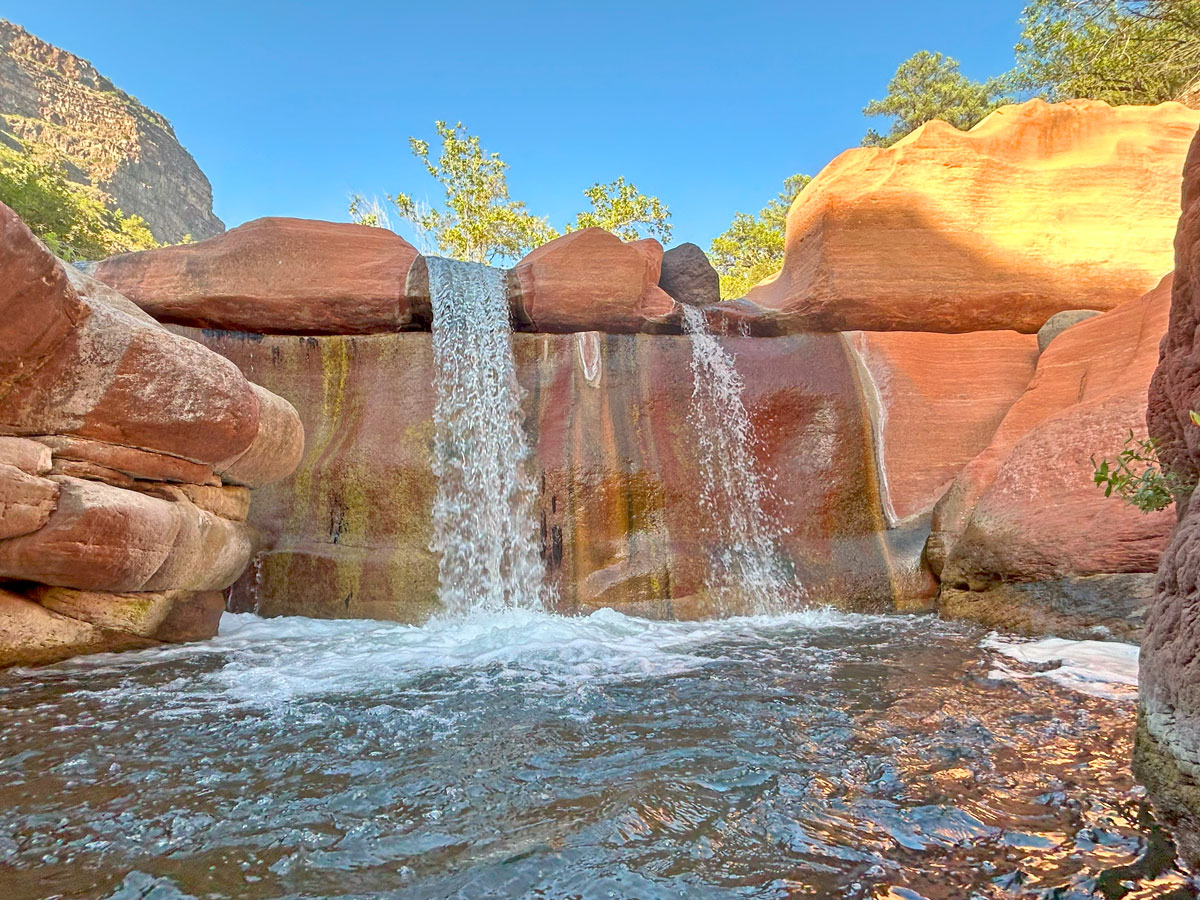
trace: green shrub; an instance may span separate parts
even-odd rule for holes
[[[1095,484],[1104,488],[1106,498],[1115,495],[1125,502],[1146,513],[1164,509],[1196,487],[1196,479],[1183,477],[1162,467],[1158,454],[1158,441],[1153,438],[1137,439],[1131,429],[1115,461],[1091,459]]]

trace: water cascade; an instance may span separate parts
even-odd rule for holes
[[[434,532],[430,548],[439,554],[439,596],[450,616],[515,608],[539,609],[543,606],[544,568],[536,541],[533,512],[534,486],[524,467],[530,454],[522,428],[504,272],[481,265],[428,256],[429,281],[433,312],[432,328],[436,391],[433,468],[439,484],[433,507]]]
[[[703,478],[701,499],[721,548],[713,561],[709,587],[717,596],[723,611],[767,614],[795,608],[805,593],[779,551],[783,529],[764,509],[771,496],[771,481],[759,470],[754,452],[757,439],[743,401],[744,385],[731,356],[707,328],[701,309],[683,306],[683,321],[692,346],[693,388],[691,410],[696,431]]]

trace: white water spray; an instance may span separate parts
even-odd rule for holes
[[[703,480],[701,500],[720,548],[712,562],[709,589],[716,594],[725,613],[744,610],[756,614],[770,614],[796,608],[805,594],[780,550],[783,530],[764,509],[771,495],[770,481],[759,470],[754,453],[757,439],[743,401],[744,385],[731,356],[707,329],[701,309],[684,305],[682,319],[692,347],[693,389],[691,411],[697,434]]]
[[[430,548],[439,554],[439,597],[450,617],[513,608],[542,609],[544,597],[544,568],[536,541],[533,511],[534,485],[525,471],[529,451],[522,428],[504,272],[481,265],[428,256],[429,284],[433,310],[432,328],[436,394],[433,468],[439,484],[433,507],[434,532]]]

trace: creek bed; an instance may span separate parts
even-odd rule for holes
[[[383,623],[227,616],[213,642],[0,673],[0,896],[7,900],[53,897],[164,900],[187,898],[640,898],[975,898],[1192,897],[1197,895],[1128,769],[1135,711],[1125,648],[1084,647],[1074,666],[1046,662],[1080,649],[999,641],[972,627],[924,617],[857,616],[826,612],[702,623],[653,623],[604,610],[582,619],[513,611],[414,628]]]

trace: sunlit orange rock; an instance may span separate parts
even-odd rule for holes
[[[797,197],[788,216],[786,261],[778,277],[751,290],[748,299],[788,320],[788,328],[962,332],[999,328],[1035,333],[1051,315],[1072,308],[1108,310],[1151,289],[1173,267],[1171,240],[1177,219],[1180,179],[1187,148],[1200,123],[1200,112],[1172,102],[1153,107],[1111,107],[1100,101],[1076,100],[1052,105],[1036,100],[997,110],[967,133],[933,120],[890,148],[855,148],[840,155]]]
[[[115,256],[99,263],[94,276],[122,293],[162,322],[263,333],[364,333],[398,330],[412,324],[412,310],[403,293],[409,268],[418,255],[414,247],[390,230],[354,224],[290,218],[260,218],[201,242]]]

